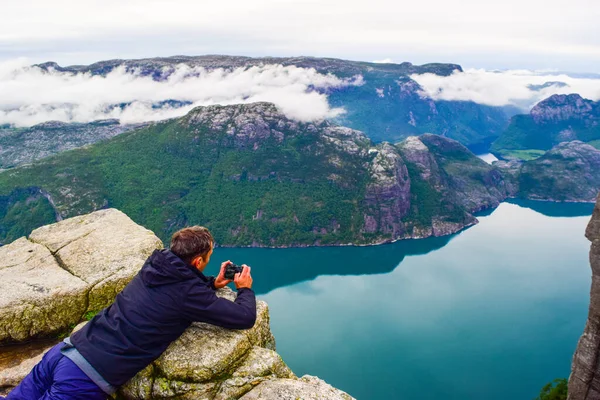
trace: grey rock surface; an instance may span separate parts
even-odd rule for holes
[[[578,94],[556,94],[540,102],[533,107],[530,113],[536,123],[558,122],[573,119],[584,119],[592,117],[596,105],[593,101],[583,98]]]
[[[395,240],[405,235],[405,228],[402,220],[409,212],[411,199],[410,180],[405,163],[395,147],[388,143],[384,142],[369,151],[376,155],[370,165],[371,183],[367,187],[365,197],[367,212],[365,216],[364,231],[368,233],[380,232],[390,235]]]
[[[155,249],[162,248],[162,242],[153,232],[138,225],[123,213],[115,209],[106,209],[82,216],[72,218],[34,230],[29,237],[31,241],[44,245],[51,251],[64,269],[86,282],[90,287],[87,311],[97,311],[107,306],[140,269],[146,259]]]
[[[239,399],[242,400],[296,400],[300,399],[305,400],[352,400],[353,397],[329,385],[324,381],[312,376],[306,375],[299,380],[285,379],[270,380],[262,383]]]
[[[29,239],[23,238],[0,248],[0,290],[3,294],[0,298],[0,342],[21,341],[58,332],[80,321],[86,312],[99,310],[109,305],[117,294],[134,276],[154,249],[163,247],[161,241],[150,231],[136,224],[124,214],[114,209],[106,209],[39,228],[32,232]]]
[[[118,120],[101,120],[88,123],[66,123],[55,121],[50,121],[27,128],[0,127],[0,168],[5,169],[23,165],[48,156],[108,139],[124,132],[142,127],[145,124],[120,124]]]
[[[590,253],[590,260],[592,272],[592,282],[590,296],[590,302],[588,319],[574,355],[568,387],[568,400],[600,400],[600,366],[599,362],[600,344],[600,197],[599,197],[591,220],[586,231],[586,236],[592,243]]]
[[[64,270],[46,247],[21,238],[10,244],[0,248],[0,311],[0,342],[25,340],[36,336],[61,330],[80,319],[86,310],[88,285],[84,281]]]

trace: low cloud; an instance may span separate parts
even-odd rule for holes
[[[422,95],[437,100],[448,100],[469,101],[494,106],[502,106],[511,105],[516,106],[524,110],[528,110],[538,102],[554,94],[566,94],[577,93],[585,98],[597,101],[600,97],[600,79],[574,77],[563,73],[539,72],[523,70],[495,71],[490,71],[479,69],[470,69],[463,72],[456,71],[449,76],[445,77],[432,74],[416,74],[411,76],[422,88]]]
[[[371,61],[374,63],[394,63],[394,61],[390,58],[386,58],[384,59]]]
[[[166,79],[159,81],[141,75],[140,71],[127,72],[124,67],[119,67],[104,77],[81,73],[75,74],[51,70],[47,72],[37,67],[28,66],[24,59],[0,63],[0,124],[12,124],[16,126],[29,126],[46,121],[55,120],[66,122],[87,122],[100,119],[116,118],[125,123],[159,120],[183,115],[193,108],[200,105],[249,103],[259,101],[273,102],[286,116],[302,121],[311,121],[332,117],[344,113],[343,109],[330,107],[326,93],[328,89],[361,84],[362,78],[340,79],[330,74],[325,75],[309,69],[292,66],[270,65],[230,70],[220,69],[209,71],[202,68],[179,65],[172,69],[164,69]]]

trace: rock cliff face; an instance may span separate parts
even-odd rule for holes
[[[586,231],[586,236],[592,243],[590,253],[590,260],[592,272],[592,283],[590,295],[590,302],[588,319],[583,334],[580,339],[574,355],[568,387],[568,400],[600,400],[600,282],[600,196],[591,220]]]
[[[592,117],[593,111],[597,106],[593,101],[585,99],[577,94],[571,94],[569,95],[554,95],[545,100],[540,102],[533,107],[530,114],[536,123],[549,123],[565,121],[573,119],[584,119]]]
[[[89,123],[65,123],[54,121],[47,122],[27,128],[0,127],[0,170],[30,163],[36,160],[55,154],[110,138],[127,131],[141,127],[144,124],[127,124],[121,125],[118,120],[102,120]]]
[[[0,248],[0,290],[3,294],[0,300],[0,343],[13,343],[79,329],[87,322],[83,322],[73,328],[89,311],[96,311],[111,304],[115,296],[133,277],[153,250],[162,246],[160,240],[149,231],[135,224],[124,214],[113,208],[62,221],[36,230],[27,239],[23,238]],[[121,388],[114,398],[147,400],[160,399],[228,400],[235,399],[313,399],[352,400],[351,396],[310,375],[298,379],[275,351],[275,340],[270,329],[268,306],[262,301],[257,301],[257,321],[252,329],[236,331],[196,322],[156,360]],[[8,392],[19,383],[57,340],[43,343],[39,346],[28,344],[0,347],[0,394]],[[234,300],[236,293],[227,288],[217,291],[219,296]]]

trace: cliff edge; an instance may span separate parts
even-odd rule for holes
[[[599,197],[591,220],[586,231],[586,236],[592,243],[590,253],[590,260],[592,272],[592,282],[590,296],[589,316],[583,334],[580,339],[573,358],[572,369],[568,386],[568,400],[595,400],[600,399],[600,365],[599,361],[600,349],[600,197]]]
[[[162,242],[150,231],[136,224],[123,213],[113,208],[69,219],[36,229],[28,238],[23,237],[8,245],[0,247],[0,328],[0,394],[6,394],[21,381],[49,348],[59,341],[58,337],[80,328],[93,313],[111,304],[115,296],[138,272],[146,258],[154,249],[162,247]],[[255,399],[298,399],[351,400],[351,396],[312,376],[297,377],[275,351],[275,340],[270,330],[268,306],[264,301],[257,301],[257,321],[252,329],[236,331],[201,323],[194,323],[156,360],[122,387],[115,399],[192,399],[196,400]],[[233,300],[236,294],[228,288],[217,291],[217,295]],[[41,338],[52,338],[32,347],[31,341]]]

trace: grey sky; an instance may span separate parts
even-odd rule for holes
[[[0,60],[27,56],[32,62],[52,60],[64,64],[82,64],[110,58],[132,58],[173,55],[228,54],[259,56],[311,55],[363,60],[391,59],[396,62],[457,62],[467,67],[553,69],[600,72],[600,3],[596,0],[506,0],[502,1],[466,0],[455,2],[444,0],[414,1],[409,2],[380,0],[359,1],[339,0],[224,0],[207,2],[195,0],[53,0],[2,0],[0,32]]]

